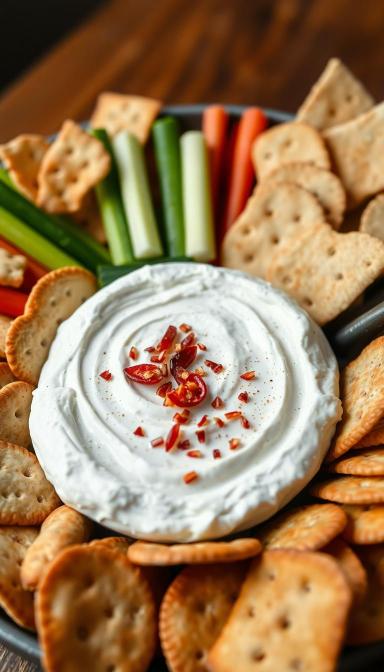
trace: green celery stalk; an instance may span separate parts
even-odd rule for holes
[[[133,264],[116,266],[106,265],[99,266],[97,272],[100,286],[105,286],[118,279],[146,265],[153,265],[161,263],[178,262],[189,262],[193,260],[185,256],[182,255],[178,257],[162,257],[147,259],[140,261],[133,262]]]
[[[13,183],[11,178],[9,175],[8,171],[4,168],[0,168],[0,180],[6,184],[11,187],[13,187]]]
[[[216,256],[213,213],[208,160],[204,137],[200,131],[188,131],[181,136],[181,148],[182,178],[186,248],[186,254],[198,261],[207,262],[214,260]]]
[[[146,171],[143,147],[135,137],[127,131],[123,131],[114,138],[112,143],[118,170],[122,197],[135,257],[139,259],[157,256],[161,256],[163,252],[155,218]]]
[[[172,257],[183,255],[185,251],[183,207],[182,195],[180,149],[178,125],[176,119],[172,117],[164,117],[154,123],[152,130],[156,163],[161,193],[164,224],[164,234],[167,254]]]

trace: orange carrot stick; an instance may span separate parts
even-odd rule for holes
[[[225,147],[229,117],[223,106],[217,105],[211,105],[204,110],[202,121],[202,128],[209,154],[211,181],[211,187],[215,216],[217,216],[219,191],[223,172]]]
[[[27,264],[21,289],[27,291],[31,289],[36,282],[48,272],[48,270],[31,257],[26,254],[18,248],[14,246],[4,239],[0,237],[0,247],[12,254],[21,254],[27,258]]]
[[[24,310],[25,304],[28,298],[28,294],[12,289],[4,287],[0,287],[0,314],[6,315],[10,317],[16,317],[23,314]]]

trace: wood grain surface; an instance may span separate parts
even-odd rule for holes
[[[221,102],[256,104],[295,111],[330,56],[336,55],[343,59],[364,82],[378,100],[384,97],[384,2],[377,0],[351,1],[345,0],[109,0],[79,28],[60,43],[39,63],[6,91],[0,100],[0,141],[6,140],[18,133],[28,131],[51,133],[68,117],[80,120],[88,117],[98,93],[104,90],[114,90],[158,97],[170,103]],[[0,647],[0,672],[35,672],[36,668]]]

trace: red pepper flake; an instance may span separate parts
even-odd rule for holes
[[[194,371],[195,374],[201,376],[201,377],[205,377],[207,374],[207,372],[201,367],[197,367]]]
[[[167,329],[160,341],[156,346],[156,352],[168,351],[172,346],[177,334],[177,330],[175,326],[170,325]]]
[[[198,427],[202,427],[207,425],[209,423],[209,419],[207,415],[203,415],[201,419],[197,424]]]
[[[156,391],[156,395],[157,395],[162,398],[165,398],[167,393],[171,391],[172,389],[172,384],[169,380],[169,382],[164,383],[159,386]]]
[[[185,323],[183,323],[179,326],[179,330],[185,333],[189,333],[192,329],[193,328],[189,325]]]
[[[240,393],[239,393],[238,397],[239,401],[243,402],[244,403],[248,403],[249,399],[249,396],[247,392],[245,391]]]
[[[178,444],[178,449],[181,450],[188,450],[190,447],[190,441],[187,439],[186,439]]]
[[[152,353],[156,351],[156,348],[154,346],[150,346],[146,348],[145,347],[145,352],[147,352]]]
[[[217,374],[223,371],[224,367],[222,364],[216,363],[212,361],[207,359],[205,362],[206,366],[207,366],[214,371],[213,372]]]
[[[191,471],[184,474],[183,479],[183,480],[185,484],[189,484],[198,479],[198,475],[196,471]]]
[[[214,459],[220,459],[222,455],[221,456],[221,451],[218,449],[214,449],[213,451],[213,455]]]
[[[231,440],[230,438],[229,444],[230,450],[236,450],[239,446],[240,444],[240,440],[236,438],[232,438]]]
[[[105,370],[99,374],[100,377],[107,381],[110,381],[112,378],[113,377],[109,370]]]
[[[151,445],[154,449],[155,448],[162,446],[164,444],[164,440],[163,437],[157,437],[151,441]]]
[[[168,351],[164,350],[159,354],[155,354],[151,355],[150,360],[151,362],[156,363],[163,363],[164,360]]]
[[[217,426],[221,428],[224,427],[224,421],[219,417],[214,417],[214,420]]]
[[[196,338],[195,334],[192,332],[191,332],[181,341],[180,346],[181,344],[181,349],[183,349],[192,345],[194,345]]]
[[[174,424],[168,434],[165,441],[165,448],[166,452],[170,452],[173,448],[175,448],[177,444],[180,437],[180,425],[178,424]]]
[[[200,431],[196,431],[196,435],[198,439],[199,443],[205,443],[206,439],[205,432],[204,430],[198,430]]]
[[[251,380],[255,378],[256,376],[256,375],[255,371],[248,371],[240,375],[240,378],[244,380]]]
[[[134,435],[142,437],[146,435],[145,434],[143,428],[140,426],[138,426],[134,431],[133,433]]]
[[[188,421],[190,415],[190,411],[187,409],[183,409],[182,413],[176,412],[174,416],[173,417],[173,422],[180,424],[186,424]]]
[[[245,429],[249,429],[250,428],[250,424],[247,418],[243,415],[242,416],[240,420],[241,424]]]
[[[199,450],[193,449],[195,450],[191,450],[186,453],[187,456],[193,458],[202,458],[203,456],[202,452]]]
[[[234,420],[239,419],[242,417],[242,413],[239,411],[231,411],[233,412],[229,412],[225,413],[225,417],[230,421]]]
[[[218,409],[222,407],[223,407],[224,404],[222,399],[218,396],[212,401],[211,405],[214,409]]]
[[[207,351],[207,347],[202,343],[197,343],[197,347],[202,351]]]
[[[133,345],[130,349],[129,354],[129,358],[134,359],[132,360],[137,360],[139,355],[139,353],[136,347],[134,346]]]

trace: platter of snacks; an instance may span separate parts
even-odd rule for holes
[[[255,107],[208,105],[162,107],[160,101],[115,93],[101,93],[87,125],[67,120],[52,139],[26,133],[0,146],[0,589],[0,640],[52,672],[60,670],[207,672],[270,670],[357,671],[384,658],[384,321],[382,276],[384,271],[384,110],[340,61],[332,58],[295,116]]]

